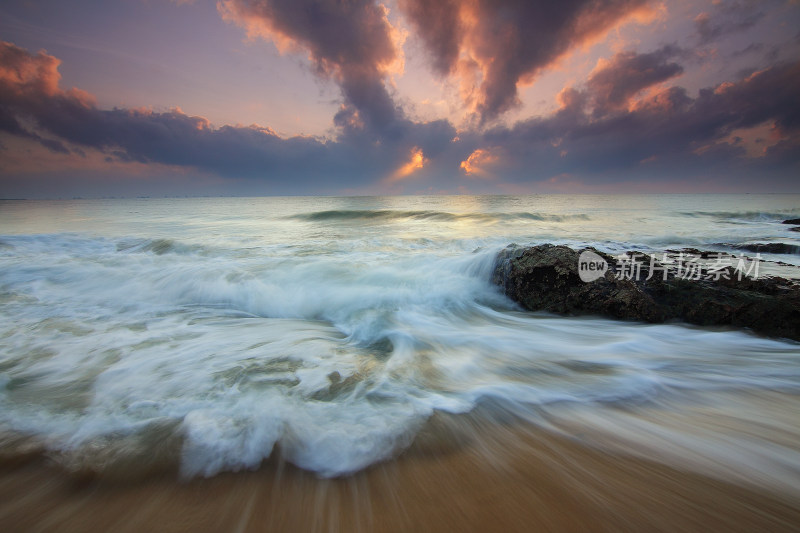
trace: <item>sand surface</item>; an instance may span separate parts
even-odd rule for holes
[[[475,417],[436,417],[402,456],[343,479],[322,479],[274,458],[257,471],[224,474],[208,479],[180,481],[174,471],[127,480],[68,475],[41,456],[5,462],[0,469],[0,530],[9,531],[483,531],[800,531],[800,502],[795,497],[761,488],[744,486],[669,467],[650,460],[618,455],[517,423],[488,423]]]

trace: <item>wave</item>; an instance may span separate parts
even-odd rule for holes
[[[15,235],[4,236],[0,243],[0,250],[22,255],[58,254],[71,256],[77,258],[96,258],[113,253],[163,255],[170,254],[185,255],[189,254],[202,255],[210,255],[220,253],[225,253],[225,249],[216,249],[204,244],[192,244],[169,238],[129,238],[113,239],[102,237],[67,233],[57,234]]]
[[[130,335],[129,346],[119,342],[120,333],[96,333],[92,338],[73,339],[27,369],[10,369],[20,377],[0,384],[0,423],[29,438],[21,440],[19,454],[38,446],[69,471],[116,477],[132,477],[160,469],[178,470],[185,478],[257,468],[279,447],[282,458],[324,477],[346,475],[397,455],[409,445],[433,412],[466,413],[480,406],[509,411],[532,422],[554,421],[563,405],[587,409],[590,417],[602,416],[602,406],[656,404],[667,407],[689,395],[707,394],[761,386],[779,390],[797,390],[796,346],[731,332],[712,332],[669,325],[646,326],[595,319],[524,316],[488,310],[457,318],[407,308],[383,327],[394,334],[394,342],[381,351],[351,343],[329,325],[298,320],[263,321],[210,318],[190,323],[150,323],[141,335]],[[646,445],[663,445],[671,440],[691,449],[693,427],[638,438]],[[86,379],[87,366],[103,359],[92,343],[117,348],[114,356]],[[62,401],[51,407],[43,396],[55,392],[77,404],[68,409]],[[727,435],[719,443],[721,456],[738,445]]]
[[[456,221],[467,220],[488,222],[507,221],[537,221],[560,222],[571,220],[589,220],[588,214],[576,214],[562,215],[522,212],[500,213],[455,213],[425,210],[414,211],[394,210],[327,210],[300,214],[289,217],[294,219],[314,222],[321,221],[339,221],[362,220],[383,221],[406,220]]]
[[[167,464],[189,477],[256,468],[279,447],[281,455],[296,465],[324,476],[345,475],[402,452],[434,412],[467,413],[481,406],[500,405],[523,416],[551,415],[554,404],[580,405],[594,413],[604,405],[668,404],[677,398],[722,390],[800,390],[796,345],[734,332],[522,313],[489,282],[497,250],[493,242],[470,245],[432,239],[433,245],[386,248],[396,238],[304,241],[302,249],[242,241],[207,239],[176,231],[176,238],[105,238],[69,235],[2,237],[14,250],[0,254],[0,442],[4,430],[27,436],[69,470],[100,472],[117,469],[137,472]],[[473,216],[434,211],[337,210],[305,213],[305,220],[425,219]],[[491,221],[509,217],[545,217],[534,213],[485,214]]]
[[[682,212],[678,214],[694,218],[708,217],[723,220],[745,221],[752,222],[765,222],[782,221],[787,218],[791,218],[800,212],[800,208],[772,212],[754,211],[700,211]]]
[[[127,247],[146,253],[112,254],[107,248],[53,262],[49,254],[32,254],[24,266],[0,270],[0,284],[19,294],[36,294],[40,300],[21,306],[0,308],[0,313],[15,315],[0,328],[5,342],[0,354],[0,425],[40,441],[68,470],[107,472],[145,463],[158,449],[168,454],[157,461],[180,462],[180,472],[189,477],[257,467],[278,443],[284,456],[298,466],[328,476],[350,473],[390,457],[408,445],[419,428],[437,407],[455,409],[468,403],[417,384],[417,377],[427,381],[419,364],[419,350],[442,351],[441,341],[416,337],[412,324],[438,320],[462,322],[485,301],[501,304],[503,300],[487,283],[494,251],[451,257],[427,254],[376,261],[374,256],[355,254],[346,258],[325,256],[292,258],[219,256],[212,261],[194,254],[168,254],[176,243],[155,239]]]
[[[180,254],[199,253],[205,253],[208,251],[206,247],[198,245],[189,245],[170,239],[161,238],[157,239],[145,239],[127,240],[119,241],[116,245],[117,252],[140,253],[145,253],[149,252],[158,255],[162,255],[172,253]]]

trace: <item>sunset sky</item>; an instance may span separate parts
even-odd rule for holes
[[[0,198],[196,195],[546,193],[623,192],[800,192],[800,3],[796,0],[665,0],[500,0],[231,0],[9,1],[0,8]]]

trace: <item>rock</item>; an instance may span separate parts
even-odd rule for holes
[[[655,303],[630,280],[616,280],[609,271],[601,278],[591,283],[582,283],[577,270],[579,252],[568,247],[545,244],[523,249],[507,248],[500,253],[493,276],[493,282],[503,287],[507,295],[530,310],[546,310],[551,312],[572,314],[593,313],[620,318],[635,318],[648,321],[659,321],[664,319]],[[614,261],[612,257],[595,250],[590,249],[610,263]]]
[[[783,224],[800,225],[800,218],[796,218],[794,219],[789,219],[785,220],[782,222]]]
[[[731,256],[726,252],[710,251],[704,250],[700,250],[696,248],[684,248],[680,249],[669,249],[665,251],[675,255],[679,254],[690,255],[698,257],[702,259],[706,259],[713,258],[721,256]],[[729,246],[720,244],[717,246]]]
[[[719,244],[719,246],[724,246],[735,249],[758,253],[789,254],[800,254],[800,246],[788,243],[754,243],[752,244],[738,244],[734,245],[726,244]],[[794,228],[789,229],[794,230]]]
[[[697,325],[745,327],[766,335],[800,340],[800,287],[789,280],[781,278],[740,279],[730,267],[724,273],[730,278],[690,280],[668,274],[665,280],[660,262],[643,253],[632,253],[641,264],[641,275],[632,279],[617,279],[616,274],[620,266],[615,258],[591,248],[587,248],[609,262],[609,268],[602,277],[588,283],[581,280],[578,270],[579,252],[566,246],[544,244],[525,248],[511,246],[498,253],[491,281],[501,287],[505,294],[528,310],[541,310],[570,315],[590,314],[655,323],[676,318]],[[654,274],[647,280],[651,264]]]

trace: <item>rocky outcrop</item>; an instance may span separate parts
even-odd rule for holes
[[[590,314],[655,323],[670,320],[680,320],[699,325],[744,327],[765,335],[800,340],[800,286],[790,280],[776,277],[755,279],[740,276],[730,267],[717,271],[716,279],[684,279],[668,272],[664,280],[664,266],[649,256],[638,253],[633,254],[641,268],[638,277],[619,276],[620,266],[616,258],[590,248],[608,263],[608,268],[602,276],[591,282],[582,281],[578,271],[579,251],[563,246],[545,244],[531,247],[507,247],[498,255],[492,277],[493,282],[501,287],[505,294],[528,310],[542,310],[569,315]]]
[[[794,219],[788,219],[783,221],[782,223],[785,224],[795,225],[796,226],[788,229],[791,231],[800,232],[800,218],[796,218]]]
[[[728,244],[719,244],[716,246],[721,246],[733,249],[747,251],[757,253],[790,254],[800,255],[800,246],[788,243],[772,242],[774,243],[761,243],[739,244],[732,245]],[[790,230],[794,230],[796,228],[790,228]]]

